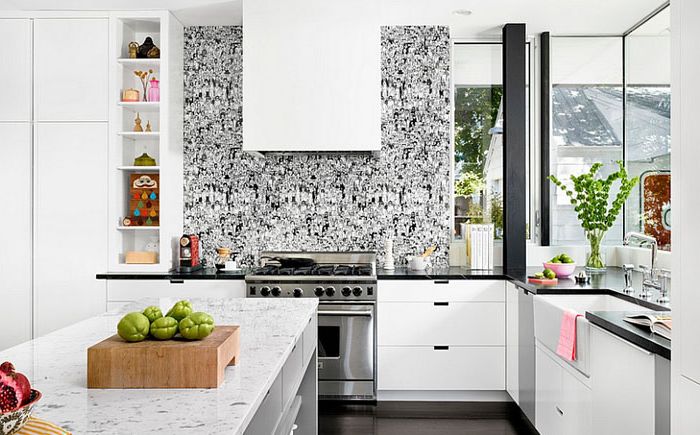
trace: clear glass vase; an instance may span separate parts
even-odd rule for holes
[[[592,230],[586,231],[586,236],[589,242],[590,247],[590,251],[588,254],[585,267],[588,272],[596,273],[605,272],[606,267],[601,249],[601,244],[606,232],[605,230],[595,229],[597,230]]]

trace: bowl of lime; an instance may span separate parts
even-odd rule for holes
[[[564,253],[554,257],[549,261],[543,263],[543,268],[552,270],[558,278],[569,278],[575,272],[576,264],[572,258],[568,254]]]

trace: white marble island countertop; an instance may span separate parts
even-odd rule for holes
[[[19,372],[25,373],[32,383],[32,387],[42,392],[43,396],[33,414],[59,425],[76,434],[134,434],[138,433],[191,434],[238,434],[244,431],[317,308],[318,301],[314,298],[269,300],[255,299],[191,299],[194,309],[210,313],[219,325],[241,325],[241,337],[240,364],[226,368],[225,382],[217,389],[87,389],[87,348],[115,333],[121,314],[107,314],[85,320],[47,335],[0,352],[0,361],[12,361]],[[121,312],[139,311],[149,305],[160,305],[157,299],[146,299],[126,306]],[[164,304],[174,302],[160,300]]]

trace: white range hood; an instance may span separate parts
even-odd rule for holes
[[[243,150],[262,153],[277,152],[364,152],[379,151],[381,144],[381,78],[380,55],[381,49],[378,2],[374,0],[243,0]]]

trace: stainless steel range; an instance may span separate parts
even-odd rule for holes
[[[266,298],[314,297],[319,299],[318,322],[318,358],[319,398],[330,400],[376,400],[376,290],[377,286],[376,267],[376,254],[372,252],[263,252],[260,259],[265,263],[246,277],[247,297]]]

